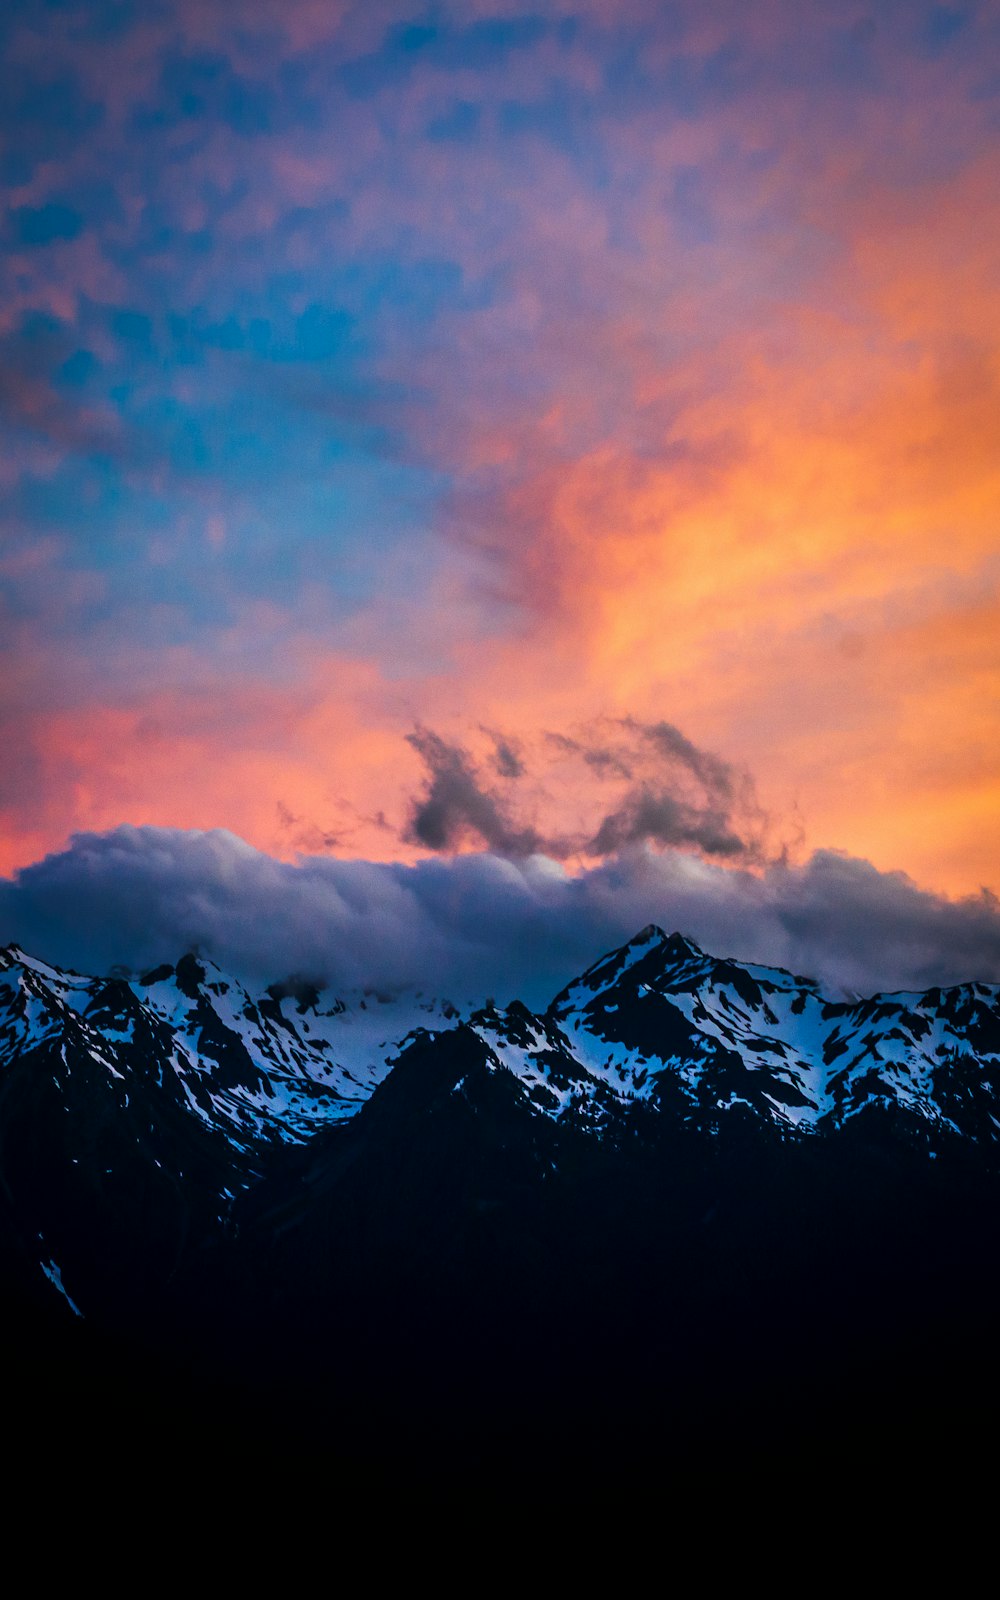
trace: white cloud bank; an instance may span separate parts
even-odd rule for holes
[[[105,972],[117,964],[138,972],[195,948],[251,982],[267,982],[298,973],[342,990],[361,986],[389,992],[407,984],[457,999],[488,994],[540,1004],[595,959],[651,921],[688,933],[712,953],[790,967],[839,988],[868,992],[974,979],[1000,981],[1000,905],[991,893],[952,902],[922,890],[901,873],[881,873],[865,861],[821,851],[801,866],[771,865],[761,875],[707,863],[688,854],[638,847],[577,876],[542,855],[515,862],[488,853],[429,859],[412,866],[308,856],[294,865],[271,858],[225,831],[202,832],[123,826],[105,834],[78,834],[68,847],[0,882],[0,940],[81,971]]]

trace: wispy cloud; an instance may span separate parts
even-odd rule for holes
[[[751,775],[692,743],[678,728],[665,721],[648,724],[630,718],[601,719],[577,728],[572,735],[548,732],[531,750],[522,740],[515,755],[509,740],[493,732],[491,762],[503,785],[485,775],[468,750],[423,727],[406,736],[425,764],[427,775],[421,792],[412,804],[404,838],[434,852],[453,853],[473,845],[516,860],[540,853],[557,860],[605,858],[640,843],[696,849],[707,856],[747,863],[763,861],[769,821],[757,801]],[[555,817],[565,818],[558,786],[578,781],[581,767],[589,777],[587,798],[594,813],[588,826],[573,832],[551,827]],[[535,807],[531,821],[525,817],[525,806]]]

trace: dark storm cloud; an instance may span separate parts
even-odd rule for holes
[[[460,746],[449,744],[429,729],[419,728],[406,737],[425,762],[429,773],[422,795],[415,801],[406,833],[407,839],[430,850],[446,852],[459,849],[470,841],[478,842],[501,855],[522,858],[543,849],[544,840],[532,829],[515,825],[499,797],[484,787],[467,753]]]
[[[594,772],[601,777],[617,777],[628,778],[632,776],[631,768],[620,750],[613,751],[605,746],[587,743],[564,734],[549,731],[545,735],[545,740],[553,751],[566,756],[578,756]]]
[[[494,747],[492,764],[500,777],[511,779],[517,778],[525,775],[526,769],[520,742],[512,737],[498,733],[490,729],[480,729],[492,740]]]
[[[736,769],[721,758],[696,746],[675,726],[665,721],[647,724],[629,718],[622,721],[622,728],[636,733],[650,744],[668,764],[688,773],[700,784],[708,796],[723,804],[731,801],[740,782]]]
[[[644,723],[628,719],[598,719],[572,736],[552,732],[545,736],[543,752],[530,761],[523,747],[506,736],[484,728],[494,745],[491,765],[508,783],[502,795],[488,785],[468,751],[422,727],[407,737],[429,769],[423,792],[413,804],[405,839],[446,855],[474,843],[514,860],[539,852],[561,861],[574,856],[608,857],[642,842],[691,849],[730,861],[758,862],[763,856],[761,833],[766,820],[756,803],[751,778],[720,757],[698,747],[669,722]],[[602,782],[615,785],[614,800],[592,830],[569,837],[545,831],[518,819],[518,780],[544,787],[547,760],[579,761]]]
[[[726,815],[721,811],[699,810],[668,793],[654,791],[640,787],[630,793],[624,806],[604,818],[595,836],[587,845],[587,853],[602,857],[616,854],[628,845],[648,841],[666,846],[695,847],[709,855],[738,858],[749,853],[746,841],[730,829]]]
[[[225,967],[261,985],[299,971],[342,990],[360,986],[387,991],[410,985],[459,1000],[488,993],[542,1005],[567,981],[649,921],[686,932],[712,953],[780,965],[820,978],[830,989],[867,992],[973,979],[1000,981],[1000,905],[987,893],[955,903],[921,890],[902,873],[881,873],[865,861],[824,851],[800,866],[773,865],[759,875],[711,864],[679,852],[635,849],[576,876],[541,856],[514,863],[491,854],[425,860],[413,866],[307,857],[294,864],[274,860],[227,833],[123,827],[106,834],[78,835],[68,848],[0,882],[0,941],[16,941],[33,954],[86,971],[147,968],[196,947]]]
[[[628,846],[644,842],[699,850],[706,855],[734,861],[759,861],[763,854],[761,836],[767,821],[756,800],[751,776],[712,752],[699,748],[669,721],[646,723],[633,718],[600,720],[589,740],[577,744],[583,758],[594,773],[605,778],[623,777],[632,781],[616,807],[605,815],[585,853],[604,857],[616,854]]]

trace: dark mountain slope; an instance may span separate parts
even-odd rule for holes
[[[190,958],[131,982],[79,978],[9,952],[0,979],[0,1257],[15,1344],[106,1352],[109,1394],[128,1332],[132,1378],[145,1362],[156,1389],[239,1396],[246,1430],[318,1429],[361,1457],[381,1438],[417,1458],[476,1459],[535,1447],[582,1459],[632,1443],[681,1455],[710,1437],[781,1441],[873,1425],[907,1429],[980,1406],[1000,1328],[997,991],[981,985],[861,1001],[824,996],[810,979],[709,957],[688,941],[650,928],[596,964],[538,1016],[519,1004],[467,1012],[422,1006],[430,1028],[413,1030],[414,1005],[372,1011],[280,984],[256,999],[208,964]]]

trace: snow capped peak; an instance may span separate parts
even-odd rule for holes
[[[649,923],[627,942],[623,949],[641,955],[647,955],[653,948],[660,947],[665,955],[669,955],[672,959],[683,960],[694,958],[703,959],[705,954],[693,939],[677,930],[668,935],[658,924]]]
[[[11,942],[7,946],[0,948],[0,966],[5,968],[14,965],[22,965],[28,963],[30,959],[22,947],[15,942]]]
[[[31,1049],[52,1047],[65,1070],[64,1050],[98,1064],[116,1084],[149,1079],[242,1150],[257,1140],[303,1141],[320,1126],[353,1117],[418,1035],[436,1037],[467,1023],[521,1082],[534,1107],[553,1116],[614,1120],[638,1100],[668,1104],[707,1126],[734,1103],[785,1130],[806,1131],[841,1125],[868,1106],[893,1104],[933,1125],[966,1126],[960,1096],[975,1102],[983,1136],[1000,1141],[1000,1096],[991,1088],[1000,1058],[1000,1010],[997,987],[969,984],[912,995],[843,1000],[823,993],[815,982],[779,969],[710,956],[689,936],[650,924],[591,966],[537,1015],[520,1003],[459,1007],[418,994],[335,996],[301,977],[250,990],[196,951],[133,978],[88,978],[48,966],[13,946],[0,954],[0,1066]],[[967,1070],[987,1075],[962,1087]]]
[[[693,959],[700,960],[706,960],[705,953],[697,943],[687,935],[676,931],[664,939],[663,946],[664,954],[677,961],[685,961]]]
[[[172,983],[182,995],[194,1000],[206,983],[226,979],[226,975],[215,963],[201,953],[192,950],[184,953],[175,964],[163,963],[141,974],[137,980],[138,987],[149,988],[162,983]]]
[[[585,1005],[596,995],[609,994],[622,986],[628,990],[675,980],[677,974],[700,970],[708,960],[694,943],[679,933],[668,935],[657,925],[649,924],[625,944],[603,957],[559,994],[550,1005],[548,1014],[558,1018]]]
[[[81,980],[81,975],[68,968],[60,968],[31,955],[16,943],[12,943],[0,950],[0,970],[8,970],[14,967],[19,967],[35,973],[47,980],[59,981],[72,980],[78,984]]]
[[[668,934],[656,924],[650,924],[614,954],[621,959],[621,971],[640,964],[644,973],[652,968],[666,971],[693,961],[703,963],[710,960],[692,938],[677,931]]]

